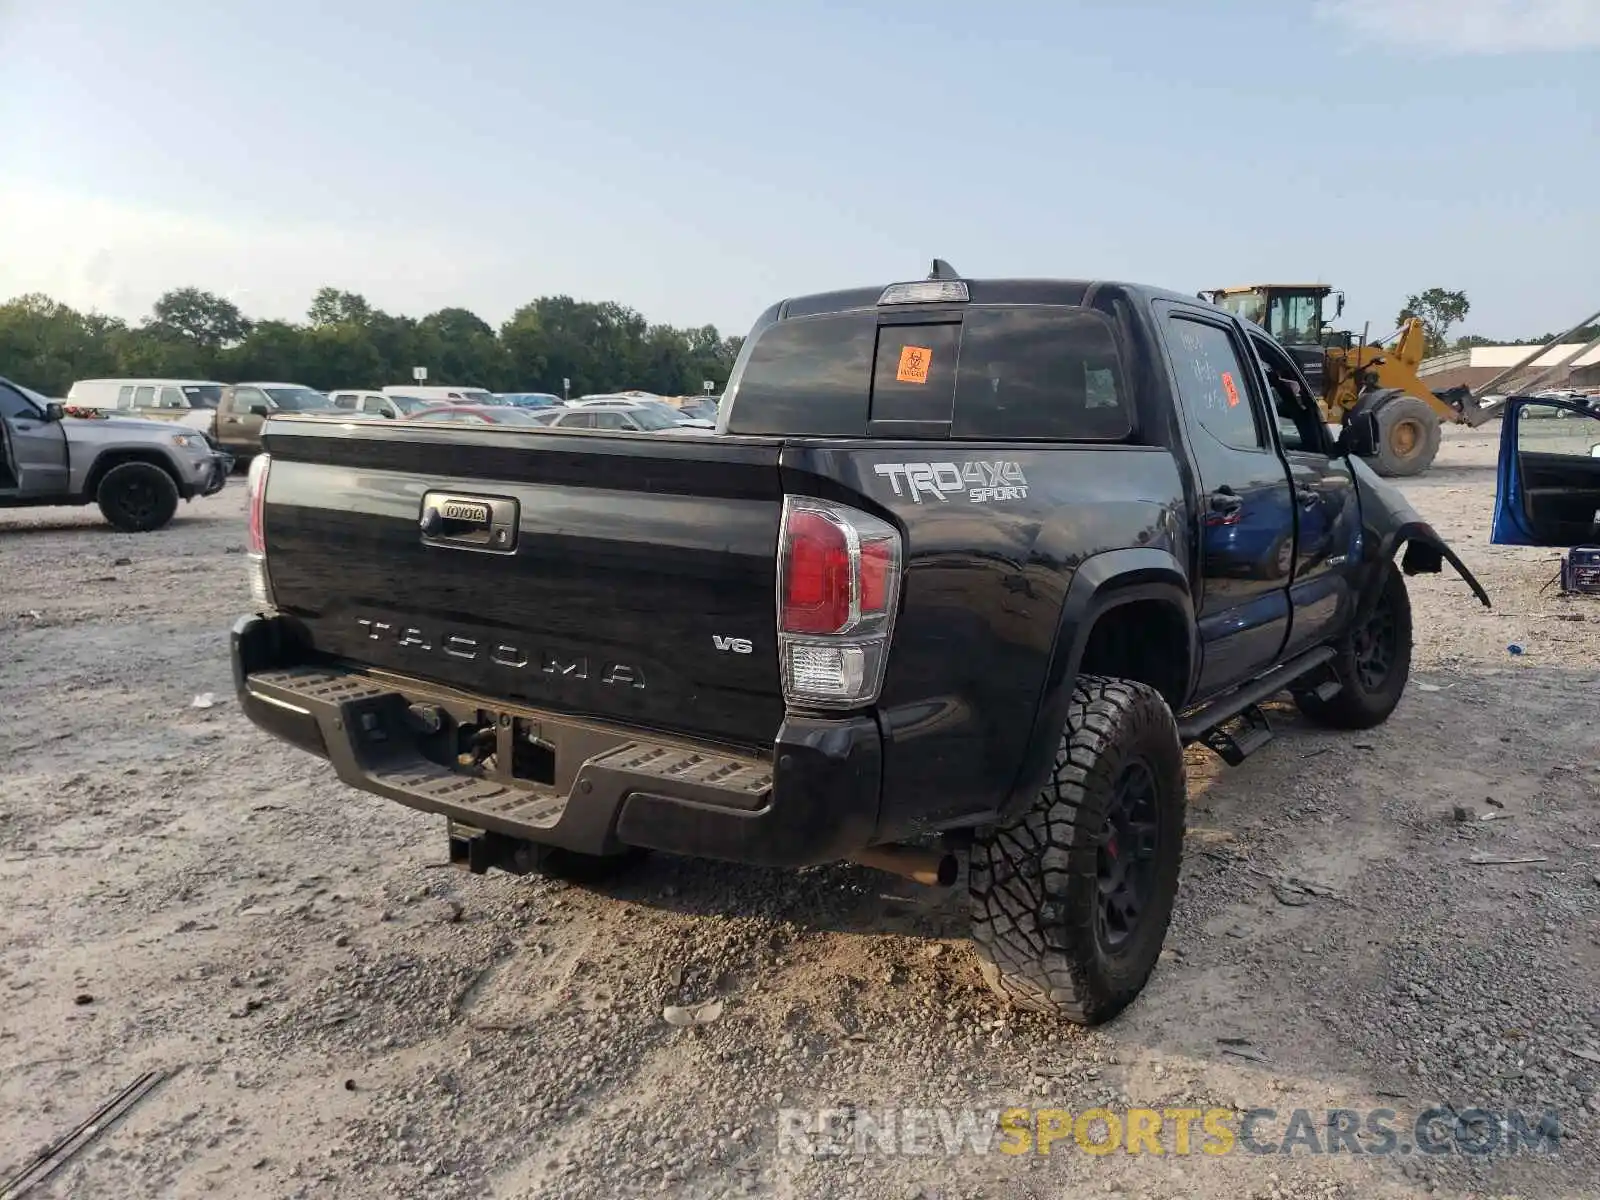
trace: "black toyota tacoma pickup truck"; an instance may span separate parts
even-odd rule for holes
[[[1349,730],[1386,720],[1407,682],[1412,635],[1404,574],[1454,565],[1485,604],[1489,599],[1431,527],[1354,456],[1370,451],[1376,423],[1357,414],[1334,440],[1295,361],[1260,330],[1189,296],[1118,283],[965,280],[939,262],[928,280],[784,300],[758,319],[735,366],[714,438],[273,418],[251,472],[249,559],[256,612],[233,627],[235,686],[249,719],[284,741],[326,758],[347,784],[447,818],[452,858],[476,871],[612,861],[642,848],[749,863],[799,866],[848,859],[950,884],[967,855],[973,935],[989,984],[1017,1005],[1089,1023],[1107,1019],[1138,995],[1158,957],[1177,887],[1186,811],[1181,743],[1202,740],[1236,763],[1271,735],[1258,703],[1287,690],[1310,720]]]

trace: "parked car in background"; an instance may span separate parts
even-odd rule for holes
[[[65,506],[97,503],[108,522],[123,532],[147,532],[169,523],[179,502],[222,490],[233,462],[229,455],[215,451],[201,433],[166,422],[119,416],[67,417],[65,405],[0,378],[0,507]]]
[[[565,402],[561,397],[550,393],[500,393],[499,398],[507,404],[524,409],[544,409],[564,407]]]
[[[703,420],[714,426],[719,414],[719,405],[720,397],[691,397],[678,404],[678,411],[686,417]]]
[[[345,413],[357,413],[392,419],[403,418],[433,406],[437,403],[408,395],[388,395],[380,391],[362,391],[338,390],[329,394],[333,407]]]
[[[242,463],[260,452],[261,425],[267,416],[275,410],[309,412],[332,408],[328,396],[297,383],[269,382],[226,384],[200,381],[123,379],[119,380],[86,380],[73,384],[67,396],[67,410],[111,410],[138,417],[175,422],[200,433],[214,447],[225,451]]]
[[[253,381],[224,386],[215,415],[214,439],[238,460],[246,462],[260,452],[262,427],[269,417],[281,413],[312,415],[341,415],[326,394],[299,383],[275,381]]]
[[[397,386],[391,385],[381,388],[383,394],[391,396],[397,395],[441,404],[501,406],[507,403],[498,396],[484,389],[467,386]]]
[[[176,379],[115,378],[81,380],[71,385],[64,403],[70,409],[109,411],[178,421],[208,433],[213,425],[212,412],[218,407],[225,384],[217,381]]]
[[[408,415],[406,419],[416,421],[487,425],[520,425],[533,427],[543,425],[536,414],[509,405],[493,406],[478,406],[456,405],[452,406],[428,406]]]
[[[698,435],[705,436],[709,431],[709,425],[698,429],[681,418],[667,405],[603,403],[563,409],[548,422],[549,427],[559,429],[580,429]]]
[[[620,408],[653,410],[679,425],[709,429],[714,428],[715,420],[707,420],[682,413],[679,409],[659,398],[636,399],[621,395],[595,395],[581,398],[573,403],[574,408]]]

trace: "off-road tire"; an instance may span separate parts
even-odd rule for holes
[[[1311,692],[1296,692],[1295,700],[1302,713],[1318,724],[1345,730],[1369,729],[1385,721],[1398,705],[1408,680],[1413,646],[1412,614],[1403,574],[1393,561],[1384,564],[1384,579],[1374,605],[1340,643],[1331,665],[1341,690],[1330,699],[1324,701]]]
[[[1379,436],[1377,449],[1370,461],[1377,474],[1387,477],[1405,477],[1420,474],[1433,464],[1440,446],[1443,431],[1440,419],[1430,406],[1415,397],[1401,394],[1396,396],[1377,409]]]
[[[1184,832],[1186,797],[1182,747],[1173,714],[1159,693],[1144,684],[1087,675],[1077,680],[1051,777],[1028,811],[1012,823],[979,830],[972,847],[969,877],[972,933],[987,984],[1013,1006],[1092,1026],[1109,1019],[1136,999],[1159,959],[1177,889]],[[1104,905],[1104,890],[1115,882],[1119,868],[1144,882],[1136,917],[1120,919]],[[1136,832],[1126,820],[1114,829],[1113,812],[1149,827]],[[1143,796],[1123,808],[1130,795]]]
[[[134,533],[147,532],[162,528],[173,518],[179,502],[178,488],[169,474],[160,467],[146,462],[126,462],[111,468],[100,481],[96,490],[96,501],[106,520],[120,531]]]

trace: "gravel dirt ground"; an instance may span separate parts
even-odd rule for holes
[[[1280,707],[1280,737],[1238,770],[1190,751],[1191,814],[1183,884],[1165,958],[1140,1002],[1112,1024],[1090,1032],[1004,1012],[982,988],[964,933],[964,900],[851,866],[787,873],[653,857],[605,886],[445,870],[442,822],[341,787],[323,765],[254,731],[232,702],[225,632],[245,607],[243,485],[187,507],[168,530],[119,536],[90,509],[0,513],[0,1170],[10,1171],[148,1070],[173,1074],[34,1194],[88,1200],[157,1195],[611,1197],[637,1195],[839,1197],[1379,1197],[1422,1194],[1541,1197],[1600,1195],[1600,600],[1562,600],[1553,552],[1488,546],[1496,428],[1448,432],[1437,466],[1404,489],[1476,571],[1496,602],[1484,611],[1452,574],[1411,579],[1418,643],[1411,688],[1391,722],[1367,735],[1320,732]],[[1411,1117],[1435,1105],[1558,1114],[1560,1153],[1376,1154],[1366,1134],[1332,1154],[1176,1154],[1087,1154],[1067,1137],[1048,1154],[963,1153],[806,1155],[779,1143],[779,1109],[1183,1107],[1272,1110],[1257,1144],[1276,1143],[1296,1108],[1312,1114],[1311,1138],[1329,1146],[1326,1109],[1393,1109],[1406,1147]],[[683,1029],[663,1021],[663,1006],[724,1000],[715,1022]],[[1481,866],[1475,855],[1536,861]]]

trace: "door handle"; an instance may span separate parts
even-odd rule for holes
[[[240,422],[240,418],[231,416],[225,418],[225,422],[231,424],[237,424]]]
[[[1237,513],[1242,507],[1242,498],[1231,490],[1224,488],[1213,492],[1210,496],[1210,507],[1213,512],[1224,514]]]

